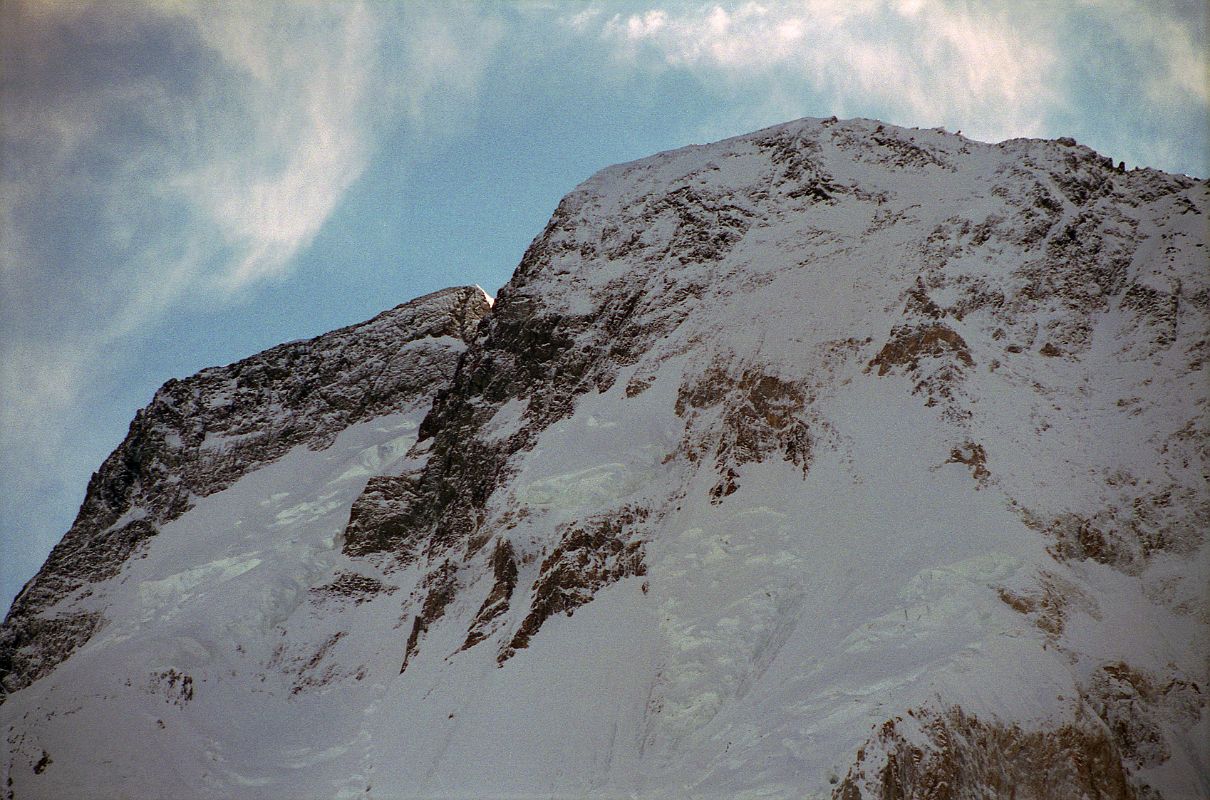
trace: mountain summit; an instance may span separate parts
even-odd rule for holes
[[[947,132],[835,119],[801,121],[604,169],[565,197],[493,304],[478,287],[439,291],[355,326],[164,385],[93,479],[76,523],[14,604],[0,636],[6,796],[363,797],[1187,798],[1210,795],[1207,598],[1210,459],[1204,369],[1210,342],[1206,182],[1149,170],[1126,171],[1072,140],[978,143]]]

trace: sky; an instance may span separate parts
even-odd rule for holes
[[[478,283],[494,295],[564,194],[602,167],[688,144],[712,141],[803,116],[870,117],[902,125],[945,128],[978,140],[1071,136],[1118,161],[1205,177],[1210,169],[1206,6],[1202,0],[1005,0],[802,0],[782,2],[297,2],[5,0],[0,5],[0,599],[6,607],[72,522],[91,474],[123,438],[130,421],[164,381],[355,322],[440,287]]]

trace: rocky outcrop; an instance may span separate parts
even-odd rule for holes
[[[422,606],[414,618],[412,627],[405,646],[403,659],[400,669],[401,674],[406,670],[409,662],[417,653],[420,640],[430,627],[444,616],[446,609],[455,598],[460,587],[457,577],[457,567],[447,560],[440,567],[429,574],[421,584],[426,593]]]
[[[506,540],[500,540],[497,545],[491,559],[493,582],[492,587],[468,629],[467,636],[462,646],[463,650],[470,648],[487,638],[493,632],[493,623],[509,610],[511,600],[518,578],[518,567],[513,546]]]
[[[1092,800],[1132,800],[1148,796],[1131,783],[1118,746],[1106,730],[1087,720],[1046,728],[1028,729],[1017,725],[984,721],[956,707],[944,711],[914,710],[884,723],[857,755],[856,762],[832,794],[833,800],[960,800],[987,797],[1013,797],[1022,800],[1052,800],[1080,797]]]
[[[1185,556],[1197,551],[1210,527],[1210,501],[1191,487],[1172,485],[1159,492],[1133,491],[1114,499],[1119,502],[1088,515],[1069,513],[1045,521],[1026,513],[1027,524],[1044,534],[1050,541],[1048,549],[1055,558],[1064,561],[1090,560],[1111,566],[1132,574],[1138,574],[1155,555],[1165,552]]]
[[[1171,758],[1171,746],[1164,732],[1165,727],[1187,730],[1196,724],[1205,712],[1207,702],[1201,686],[1179,674],[1156,676],[1119,661],[1102,665],[1090,677],[1083,698],[1096,715],[1101,719],[1122,751],[1125,763],[1134,771],[1161,765]]]
[[[812,440],[808,424],[809,401],[804,388],[780,377],[750,368],[735,378],[721,367],[714,366],[679,387],[675,408],[676,414],[686,420],[686,433],[677,454],[693,463],[711,454],[719,480],[710,490],[711,503],[718,504],[738,489],[738,470],[746,464],[761,462],[776,454],[800,468],[805,478],[810,468]]]
[[[646,567],[643,560],[643,539],[634,528],[647,519],[649,513],[644,509],[627,508],[619,513],[594,517],[563,532],[557,546],[542,563],[539,576],[534,585],[530,610],[509,642],[500,652],[498,660],[501,664],[515,654],[517,650],[527,647],[531,639],[551,616],[560,613],[572,616],[576,608],[590,602],[599,590],[626,577],[646,575]]]

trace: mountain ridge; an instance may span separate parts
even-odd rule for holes
[[[35,623],[36,615],[86,584],[112,576],[163,525],[189,510],[192,498],[220,491],[251,470],[273,461],[298,444],[323,450],[341,429],[362,419],[391,412],[454,368],[446,344],[396,360],[373,357],[359,367],[348,362],[388,343],[408,344],[430,338],[469,338],[471,325],[487,312],[482,289],[463,287],[432,292],[358,323],[308,339],[281,344],[223,367],[208,368],[185,380],[170,379],[157,391],[151,404],[137,414],[124,441],[93,475],[77,519],[39,573],[16,596],[0,637],[0,699],[40,676],[86,641],[103,621],[97,612],[68,617],[49,627]],[[31,665],[22,668],[20,651],[37,643],[46,640],[49,652],[26,656]],[[369,367],[378,367],[371,386],[358,392],[357,382],[370,374]],[[272,406],[279,406],[288,416],[271,417]]]
[[[1125,171],[1072,140],[1012,140],[991,146],[940,131],[833,119],[802,120],[601,170],[564,198],[476,329],[409,409],[351,422],[322,454],[295,448],[167,522],[143,558],[97,584],[125,614],[60,665],[86,686],[102,665],[120,675],[154,663],[153,676],[83,695],[48,671],[4,705],[85,708],[83,727],[112,722],[111,706],[180,708],[176,718],[126,724],[131,742],[169,735],[177,777],[98,770],[114,794],[132,786],[183,796],[314,794],[341,796],[475,796],[543,793],[582,796],[973,796],[1017,786],[1020,796],[1195,797],[1210,785],[1197,743],[1207,731],[1204,588],[1210,515],[1203,382],[1210,304],[1205,267],[1206,182],[1147,170]],[[8,709],[8,772],[29,795],[52,794],[98,758],[58,716],[19,726]],[[217,719],[246,705],[266,720],[216,730]],[[205,613],[180,605],[201,591]],[[110,759],[134,745],[106,742]]]

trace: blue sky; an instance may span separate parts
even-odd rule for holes
[[[690,143],[709,141],[804,116],[866,116],[906,125],[946,127],[977,139],[1072,136],[1118,161],[1207,176],[1207,24],[1202,0],[1019,0],[1003,3],[950,0],[802,0],[798,2],[528,2],[475,4],[342,2],[6,2],[0,6],[0,490],[0,597],[6,605],[71,523],[91,473],[120,441],[136,409],[166,380],[363,319],[407,299],[449,285],[477,283],[492,291],[502,285],[563,194],[601,167]]]

